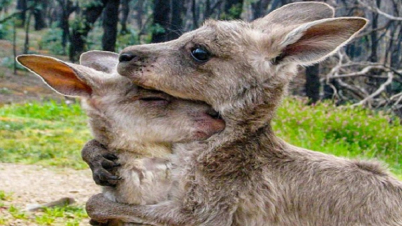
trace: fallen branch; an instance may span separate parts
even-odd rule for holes
[[[367,4],[361,0],[357,0],[360,4],[372,11],[378,13],[378,14],[383,16],[391,20],[400,21],[402,21],[402,17],[397,17],[389,14],[382,11],[377,7],[374,7]]]
[[[385,82],[373,93],[361,101],[357,103],[352,105],[353,106],[355,106],[362,105],[371,100],[375,97],[381,93],[385,90],[387,86],[391,84],[393,79],[393,74],[392,72],[388,72],[387,75],[388,78],[386,82]]]
[[[370,71],[374,69],[381,69],[387,71],[389,70],[383,66],[367,66],[360,71],[346,74],[335,75],[335,76],[330,77],[330,79],[345,78],[353,77],[358,76],[363,76],[369,72]]]
[[[401,106],[399,104],[402,100],[402,93],[398,93],[400,94],[397,94],[391,97],[390,99],[393,100],[397,98],[399,99],[393,104],[391,108],[394,109],[399,109]]]

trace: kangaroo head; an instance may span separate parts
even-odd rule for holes
[[[334,14],[333,8],[326,4],[314,2],[304,2],[287,5],[274,11],[263,18],[254,21],[250,23],[237,21],[208,21],[198,29],[184,34],[176,40],[158,44],[152,44],[126,47],[120,54],[118,68],[120,74],[132,80],[138,85],[159,90],[181,98],[205,101],[221,114],[227,123],[231,121],[257,121],[264,123],[270,120],[286,88],[289,81],[295,73],[298,65],[309,65],[320,61],[333,53],[339,48],[344,45],[359,31],[366,25],[366,19],[354,17],[342,18],[332,18]]]
[[[42,78],[44,82],[57,92],[67,96],[77,96],[83,98],[83,104],[90,118],[90,122],[95,138],[106,145],[111,145],[112,148],[131,149],[131,145],[154,143],[182,142],[205,139],[224,129],[224,122],[216,116],[212,108],[205,104],[200,102],[182,100],[168,95],[159,91],[146,90],[133,84],[128,78],[120,76],[115,70],[118,63],[118,55],[110,52],[92,51],[83,54],[80,59],[81,65],[64,62],[51,57],[32,55],[21,55],[17,59],[21,64]]]

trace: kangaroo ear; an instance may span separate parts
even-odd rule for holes
[[[92,69],[84,67],[80,65],[72,64],[61,61],[51,57],[35,55],[19,55],[16,59],[19,63],[28,69],[35,74],[41,77],[44,82],[50,87],[60,94],[68,96],[72,96],[89,97],[92,93],[92,88],[87,78],[88,72],[85,71]]]
[[[297,27],[286,34],[279,45],[280,55],[273,61],[279,64],[279,61],[288,62],[295,62],[302,65],[308,65],[319,62],[336,51],[338,49],[343,46],[355,36],[358,32],[364,28],[367,23],[367,19],[356,17],[346,17],[344,18],[333,18],[320,20],[306,23]]]
[[[117,53],[105,51],[100,51],[97,50],[93,51],[89,51],[82,54],[81,53],[80,60],[80,64],[94,69],[100,71],[108,73],[113,73],[111,72],[116,71],[116,68],[119,62],[118,57],[119,59],[119,55]]]
[[[329,5],[325,3],[317,2],[299,2],[295,3],[288,4],[273,11],[266,16],[262,18],[256,20],[251,23],[256,28],[269,31],[271,27],[278,26],[276,25],[286,26],[295,25],[313,21],[328,18],[332,18],[334,15],[334,8]]]

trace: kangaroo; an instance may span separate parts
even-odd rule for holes
[[[356,17],[333,18],[333,8],[323,3],[305,2],[286,5],[251,23],[236,21],[208,21],[201,27],[170,42],[126,47],[120,54],[118,72],[140,86],[159,90],[180,98],[204,101],[218,111],[227,125],[223,131],[202,142],[175,145],[174,150],[186,150],[191,152],[190,157],[182,160],[176,170],[180,176],[171,199],[154,205],[126,205],[109,201],[100,194],[92,197],[87,204],[87,211],[90,217],[100,222],[115,219],[130,221],[140,218],[146,222],[170,225],[253,226],[273,225],[278,226],[304,225],[313,226],[341,226],[372,225],[391,226],[402,225],[402,184],[376,162],[350,160],[293,146],[276,137],[270,125],[273,116],[298,65],[310,65],[326,58],[348,42],[366,25],[367,19]]]
[[[204,101],[218,111],[227,125],[223,131],[202,142],[175,145],[174,150],[186,150],[191,152],[190,157],[182,160],[176,170],[179,176],[171,199],[154,205],[128,205],[112,202],[101,195],[95,195],[87,203],[87,211],[90,217],[99,222],[115,219],[130,221],[140,218],[146,222],[170,225],[237,226],[263,226],[267,225],[284,226],[302,225],[315,226],[402,226],[402,184],[376,162],[350,160],[293,146],[276,137],[270,125],[274,114],[298,65],[310,65],[326,58],[352,39],[367,23],[367,19],[356,17],[333,18],[333,8],[324,3],[304,2],[286,5],[251,23],[236,21],[208,21],[201,27],[170,42],[126,47],[120,54],[118,72],[140,86],[162,91],[180,98]]]
[[[83,106],[89,118],[89,124],[95,139],[92,144],[102,145],[111,151],[102,154],[115,154],[119,159],[116,164],[122,165],[117,169],[117,175],[120,179],[111,177],[106,181],[116,186],[103,187],[103,194],[111,200],[118,202],[132,204],[153,204],[167,200],[171,179],[170,171],[171,165],[169,159],[172,154],[171,145],[175,142],[185,142],[205,139],[224,128],[224,121],[210,115],[214,113],[209,106],[200,102],[181,100],[157,91],[147,90],[135,85],[127,78],[121,76],[116,73],[116,67],[118,63],[118,55],[110,52],[92,51],[83,54],[80,59],[81,65],[68,63],[49,57],[34,55],[22,55],[17,58],[20,63],[42,78],[44,82],[57,92],[64,95],[81,97]],[[89,161],[95,157],[92,152],[82,152],[83,158]],[[107,225],[119,225],[116,220],[115,224],[111,222]]]

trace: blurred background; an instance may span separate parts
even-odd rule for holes
[[[18,65],[14,64],[14,56],[23,53],[38,53],[59,56],[64,59],[76,62],[82,52],[94,49],[99,49],[118,52],[127,45],[166,41],[176,38],[185,32],[201,26],[205,20],[210,18],[224,20],[239,19],[250,21],[263,16],[282,5],[297,1],[287,0],[158,0],[151,1],[134,0],[0,0],[0,54],[1,66],[8,68],[3,74],[18,73]],[[402,117],[402,30],[402,0],[329,0],[323,1],[335,7],[337,16],[361,16],[370,20],[369,26],[349,45],[327,61],[302,70],[291,89],[292,94],[309,97],[311,104],[321,99],[332,99],[337,104],[352,103],[373,108],[389,109]],[[1,92],[7,92],[8,87],[3,87]],[[13,92],[12,86],[8,92]]]
[[[53,92],[36,76],[26,71],[14,61],[16,55],[27,53],[53,56],[66,61],[77,62],[81,53],[90,50],[103,50],[119,52],[128,45],[167,41],[178,37],[183,33],[201,26],[208,18],[224,20],[238,19],[248,21],[258,18],[283,5],[296,1],[286,0],[47,0],[0,0],[0,225],[86,225],[87,219],[84,209],[84,199],[71,206],[48,208],[40,212],[27,212],[23,209],[30,203],[45,203],[67,195],[77,199],[77,194],[86,199],[90,188],[81,184],[74,187],[72,182],[88,181],[93,185],[89,170],[80,176],[83,169],[89,168],[81,159],[80,150],[91,137],[86,124],[87,118],[76,99],[63,97]],[[369,24],[351,43],[323,62],[300,70],[289,89],[289,97],[285,99],[273,123],[277,135],[292,144],[310,149],[350,158],[377,159],[385,164],[398,177],[402,180],[402,130],[400,117],[402,117],[402,0],[322,0],[336,8],[336,16],[357,16],[369,19]]]

